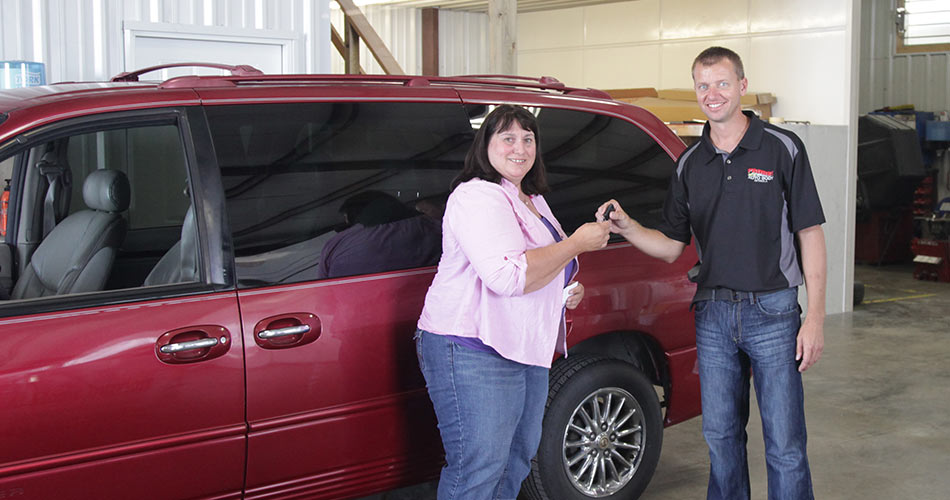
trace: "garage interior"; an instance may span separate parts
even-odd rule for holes
[[[695,54],[711,44],[733,48],[744,58],[752,96],[742,104],[798,134],[806,143],[828,222],[824,227],[828,249],[828,291],[824,357],[805,376],[809,450],[816,497],[840,499],[947,498],[950,483],[950,337],[950,6],[941,1],[940,13],[918,14],[911,0],[732,0],[724,3],[695,0],[461,0],[329,1],[202,0],[2,1],[0,9],[0,69],[0,89],[15,85],[9,77],[19,67],[32,83],[109,79],[114,74],[163,62],[194,60],[196,52],[223,64],[250,64],[269,73],[359,73],[552,75],[569,86],[598,88],[653,111],[689,142],[697,135],[698,107],[690,103],[690,64]],[[666,429],[660,463],[643,499],[702,498],[706,489],[708,460],[699,418]],[[753,498],[764,498],[766,476],[760,423],[753,407],[748,433]],[[435,499],[433,483],[366,498]],[[923,17],[932,21],[922,28],[914,23]],[[183,74],[167,69],[162,78]]]
[[[946,283],[913,279],[913,264],[857,265],[854,275],[865,284],[865,300],[851,312],[829,316],[825,323],[825,348],[822,360],[804,375],[809,458],[816,498],[849,500],[912,498],[917,499],[943,499],[950,490],[950,439],[945,430],[950,423],[946,402],[950,400],[950,348],[947,330],[950,289]],[[641,500],[669,500],[705,498],[709,460],[699,417],[665,429],[663,447],[655,475]],[[766,472],[761,425],[753,397],[748,432],[748,452],[752,498],[766,499]],[[364,500],[434,500],[436,484],[431,483],[365,498]]]

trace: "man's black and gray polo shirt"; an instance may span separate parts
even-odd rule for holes
[[[702,138],[681,154],[664,206],[664,222],[659,229],[668,237],[688,244],[694,234],[702,265],[697,281],[701,288],[727,287],[734,290],[760,292],[802,285],[803,278],[795,232],[825,222],[810,165],[802,142],[795,134],[762,121],[747,111],[751,123],[736,149],[730,153],[718,150],[709,138],[709,123],[704,127]]]

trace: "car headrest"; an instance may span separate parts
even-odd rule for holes
[[[96,170],[87,176],[83,185],[83,197],[86,205],[91,209],[109,212],[120,212],[126,210],[130,203],[130,186],[126,175],[120,171],[114,170]]]

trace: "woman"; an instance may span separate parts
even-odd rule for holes
[[[522,108],[504,104],[490,113],[477,133],[461,173],[453,182],[443,221],[443,252],[436,275],[429,289],[416,334],[417,354],[436,413],[446,457],[438,488],[438,499],[515,499],[539,445],[543,412],[548,386],[548,373],[555,350],[565,352],[564,306],[573,310],[584,296],[583,285],[564,291],[577,269],[576,255],[605,246],[609,236],[608,223],[587,223],[567,238],[541,194],[548,190],[538,144],[538,129],[535,117]]]

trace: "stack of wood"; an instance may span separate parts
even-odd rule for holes
[[[614,99],[634,104],[648,110],[667,123],[702,121],[707,120],[696,100],[695,90],[689,89],[671,89],[659,90],[652,88],[623,89],[605,90]],[[770,93],[748,93],[740,99],[742,108],[756,111],[760,118],[767,120],[772,117],[771,108],[777,99]]]

